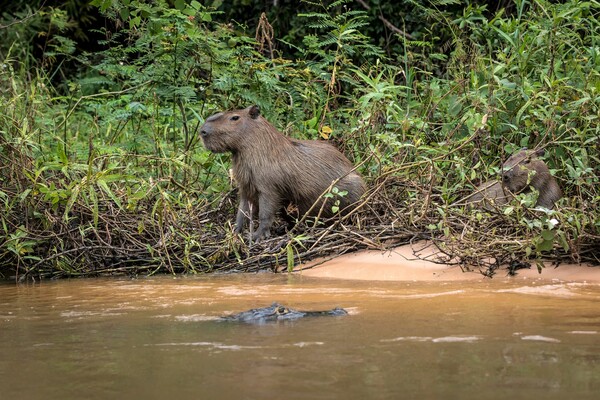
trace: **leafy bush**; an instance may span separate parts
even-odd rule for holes
[[[95,34],[104,36],[100,50],[80,51],[75,40],[67,35],[68,18],[61,8],[3,16],[0,75],[0,203],[4,209],[0,217],[0,274],[7,276],[68,276],[115,272],[142,273],[274,268],[323,254],[344,252],[366,247],[385,248],[419,236],[434,241],[450,261],[484,267],[487,274],[501,265],[550,260],[598,261],[598,178],[600,174],[598,114],[600,76],[598,2],[505,1],[506,8],[489,9],[484,5],[415,5],[413,14],[407,16],[413,35],[395,35],[396,43],[384,52],[366,32],[374,13],[347,0],[324,3],[305,2],[293,26],[302,26],[302,40],[291,43],[292,33],[284,38],[299,57],[286,58],[274,48],[278,37],[270,37],[269,20],[262,17],[260,36],[223,20],[223,14],[196,1],[185,1],[93,0],[111,24],[96,27]],[[327,227],[302,225],[266,243],[250,244],[232,235],[229,225],[235,210],[235,189],[229,178],[229,156],[209,154],[199,143],[196,131],[206,117],[222,109],[243,107],[258,103],[270,121],[290,136],[332,141],[356,163],[371,188],[363,204],[354,214]],[[478,183],[497,177],[503,160],[521,147],[546,148],[546,160],[566,194],[554,211],[532,209],[531,195],[520,196],[507,207],[492,211],[469,210],[459,205]],[[24,44],[49,24],[56,26],[40,59]],[[62,59],[78,65],[77,73],[62,68]]]

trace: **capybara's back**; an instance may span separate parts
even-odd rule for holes
[[[352,204],[357,202],[365,191],[365,186],[361,177],[353,171],[353,166],[345,156],[327,142],[308,140],[291,140],[293,151],[289,152],[287,156],[280,160],[280,175],[275,177],[274,182],[280,182],[282,186],[286,188],[288,195],[283,197],[298,206],[300,214],[305,214],[322,195],[334,187],[340,192],[348,192],[338,196],[340,210],[344,210]],[[322,216],[329,217],[333,215],[331,201],[324,206],[318,205],[311,210],[310,215],[321,213]]]
[[[496,180],[497,181],[487,181],[481,184],[475,189],[473,193],[466,198],[466,203],[472,206],[481,206],[486,209],[491,210],[496,206],[503,206],[509,202],[509,197],[504,192],[501,182]]]

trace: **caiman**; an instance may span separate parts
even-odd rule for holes
[[[286,307],[277,303],[273,303],[271,306],[267,307],[251,309],[243,312],[220,318],[220,321],[228,321],[241,322],[255,324],[260,324],[270,322],[289,320],[293,320],[306,317],[325,316],[340,316],[348,314],[346,310],[338,307],[330,310],[320,311],[301,311]]]

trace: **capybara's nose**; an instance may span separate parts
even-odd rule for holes
[[[201,134],[202,137],[206,137],[208,134],[209,133],[205,130],[201,130],[200,134]]]

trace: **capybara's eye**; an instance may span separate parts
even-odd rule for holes
[[[230,120],[235,121],[239,120],[240,117],[236,115],[234,117],[233,115],[230,119]]]

